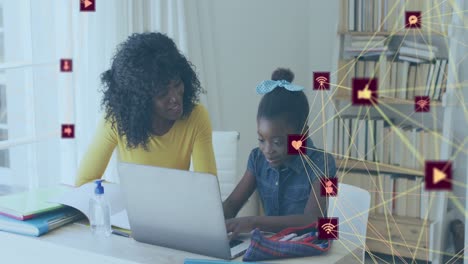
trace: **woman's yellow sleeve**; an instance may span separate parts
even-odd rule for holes
[[[80,163],[75,183],[76,186],[80,186],[88,182],[98,179],[102,177],[108,164],[114,150],[117,144],[117,135],[116,131],[112,129],[111,124],[103,118],[102,119],[97,128],[92,141]]]
[[[212,128],[208,113],[206,109],[202,105],[198,105],[198,109],[194,109],[197,115],[194,121],[196,127],[195,132],[195,140],[192,154],[192,158],[195,172],[199,172],[208,173],[213,175],[217,175],[216,163],[215,160],[212,141]]]

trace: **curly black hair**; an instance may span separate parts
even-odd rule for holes
[[[257,120],[263,118],[273,120],[282,119],[288,125],[298,133],[302,133],[305,126],[308,123],[309,107],[308,99],[303,91],[291,91],[287,90],[282,87],[276,87],[274,90],[264,95],[261,100],[258,109],[257,116]],[[284,80],[292,83],[294,78],[294,74],[290,69],[278,68],[272,73],[271,80]]]
[[[148,139],[152,135],[153,107],[153,98],[159,90],[166,89],[170,81],[181,79],[185,87],[183,99],[183,113],[182,118],[189,116],[195,105],[199,100],[199,94],[205,92],[202,88],[195,72],[195,67],[180,53],[172,39],[162,33],[148,32],[146,33],[134,33],[125,41],[118,46],[110,69],[102,73],[101,78],[103,86],[102,92],[104,94],[101,105],[106,111],[105,119],[112,123],[112,128],[117,130],[119,136],[126,137],[127,148],[136,148],[140,146],[147,150]]]

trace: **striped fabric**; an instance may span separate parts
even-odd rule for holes
[[[319,255],[328,251],[331,247],[331,240],[319,240],[317,237],[317,222],[313,223],[313,224],[303,227],[285,229],[273,236],[268,238],[263,235],[262,234],[259,229],[255,229],[252,234],[251,243],[245,254],[244,253],[243,261],[253,261],[268,260],[286,258],[303,257]],[[311,237],[308,238],[301,241],[279,241],[283,236],[294,233],[300,236],[311,232]]]

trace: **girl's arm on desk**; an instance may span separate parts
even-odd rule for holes
[[[225,219],[229,219],[235,217],[239,211],[249,198],[255,190],[256,186],[256,182],[255,177],[251,171],[246,170],[242,179],[229,196],[223,203],[223,208]]]
[[[326,210],[326,198],[320,195],[320,180],[318,180],[313,183],[311,192],[306,206],[304,210],[304,214],[300,215],[274,216],[258,216],[244,217],[229,219],[226,222],[227,232],[233,232],[232,236],[233,238],[240,233],[249,232],[254,229],[258,228],[263,231],[277,232],[289,227],[305,226],[317,221],[319,217],[324,217]]]

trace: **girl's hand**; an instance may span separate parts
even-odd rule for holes
[[[226,220],[226,228],[228,233],[232,232],[232,233],[229,237],[229,239],[233,239],[237,237],[239,233],[246,233],[251,232],[254,228],[255,230],[255,218],[256,217],[253,216],[249,217],[245,217],[233,218]]]

